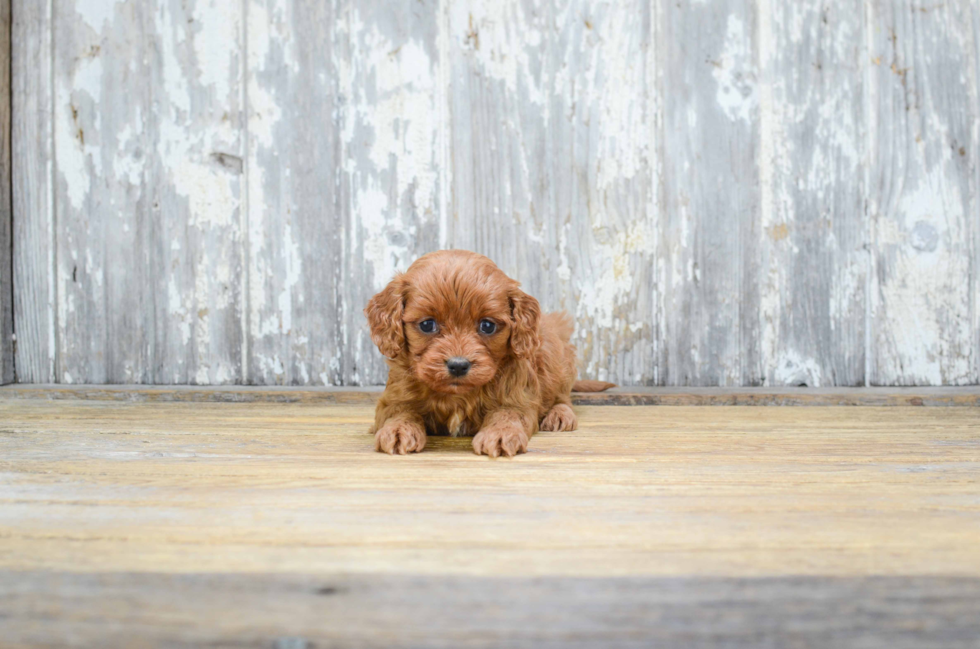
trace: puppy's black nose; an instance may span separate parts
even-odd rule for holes
[[[471,366],[470,361],[462,357],[452,357],[446,361],[446,365],[449,372],[452,376],[461,377],[467,374]]]

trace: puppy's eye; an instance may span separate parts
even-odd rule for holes
[[[436,332],[438,328],[435,320],[430,318],[422,321],[418,323],[418,327],[421,332],[426,333],[432,333]]]
[[[497,326],[493,321],[486,319],[480,320],[479,326],[480,332],[487,335],[493,334],[496,330]]]

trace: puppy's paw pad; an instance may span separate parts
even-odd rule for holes
[[[401,421],[389,421],[375,433],[375,449],[380,452],[403,455],[408,453],[419,452],[424,449],[426,442],[426,434],[423,428],[417,424]]]
[[[501,455],[512,457],[517,454],[527,452],[528,434],[519,426],[492,426],[477,433],[473,440],[473,448],[475,453],[489,456],[495,458]]]
[[[574,412],[570,406],[566,404],[557,404],[546,414],[539,427],[541,431],[571,431],[577,429],[577,418]]]

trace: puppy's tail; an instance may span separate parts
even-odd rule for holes
[[[578,380],[573,383],[572,390],[574,392],[601,392],[611,388],[617,387],[616,384],[602,381],[592,380]]]

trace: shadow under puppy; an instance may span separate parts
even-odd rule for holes
[[[473,435],[473,449],[477,454],[513,456],[526,451],[529,439],[537,430],[564,431],[576,429],[577,419],[571,407],[570,391],[601,391],[614,385],[590,380],[577,382],[575,348],[569,342],[573,327],[567,313],[541,314],[537,299],[526,294],[488,258],[468,251],[450,250],[425,254],[371,299],[365,311],[370,326],[372,339],[387,359],[389,374],[386,388],[378,404],[373,432],[377,451],[395,454],[418,452],[425,447],[427,432],[457,435]]]

